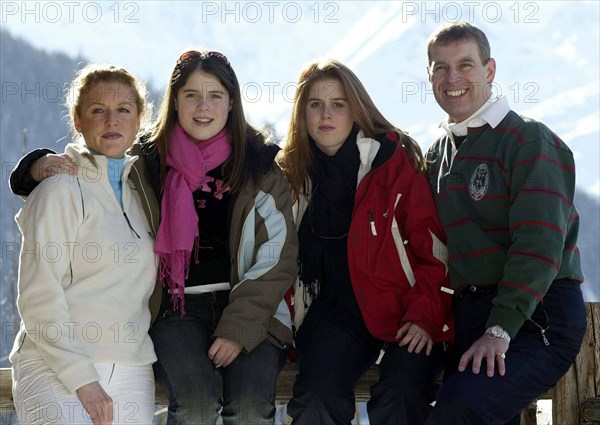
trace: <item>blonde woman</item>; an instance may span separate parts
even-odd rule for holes
[[[18,302],[21,324],[10,358],[13,366],[13,390],[17,414],[22,424],[84,424],[104,425],[122,423],[151,424],[155,400],[152,367],[156,357],[148,331],[151,319],[149,300],[155,286],[156,271],[151,230],[143,211],[142,202],[129,177],[130,170],[136,158],[125,154],[135,140],[146,108],[144,85],[125,69],[107,65],[89,65],[80,71],[72,82],[67,99],[71,123],[77,135],[73,143],[67,146],[65,153],[79,167],[76,175],[61,174],[42,182],[29,196],[16,218],[23,237],[19,269]]]

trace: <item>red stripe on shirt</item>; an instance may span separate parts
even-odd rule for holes
[[[456,191],[460,192],[467,193],[467,189],[465,187],[458,185],[453,185],[455,186],[451,186],[447,187],[445,192],[440,193],[438,197],[438,201],[442,201],[444,199],[448,196],[450,191]]]
[[[513,128],[507,128],[497,127],[493,130],[495,131],[512,133],[518,140],[519,144],[521,144],[521,145],[525,143],[525,139],[524,137],[517,129]]]
[[[440,202],[442,200],[446,197],[447,197],[448,193],[447,191],[443,192],[442,192],[436,195],[436,202]]]
[[[561,141],[555,134],[554,136],[555,145],[557,148],[561,148]]]
[[[477,127],[468,127],[468,132],[481,133],[488,129],[489,128],[491,128],[492,127],[488,124],[484,124],[484,125]]]
[[[523,221],[518,221],[511,224],[510,229],[514,230],[519,227],[526,226],[536,226],[543,227],[559,232],[564,235],[566,232],[560,227],[548,222],[531,220],[521,220]]]
[[[518,167],[534,162],[539,159],[546,161],[559,167],[569,171],[575,171],[575,168],[571,166],[563,164],[555,160],[554,159],[542,154],[535,155],[537,156],[520,161],[515,164],[515,167]]]
[[[501,194],[494,194],[486,193],[482,199],[489,200],[496,200],[507,199],[509,198],[509,194],[505,193]]]
[[[447,187],[447,192],[453,191],[457,191],[461,192],[466,193],[468,192],[467,188],[461,185],[453,185]]]
[[[522,187],[519,193],[541,193],[549,195],[560,199],[565,202],[570,208],[573,204],[572,200],[567,197],[561,192],[555,191],[542,187]]]
[[[540,302],[543,298],[541,294],[522,284],[514,282],[502,281],[499,284],[499,286],[513,287],[535,296]]]
[[[474,221],[474,219],[469,217],[465,217],[453,222],[447,224],[446,227],[448,228],[462,225]]]
[[[509,252],[509,255],[514,256],[523,256],[533,258],[550,266],[558,271],[559,269],[559,265],[556,261],[551,258],[542,255],[537,253],[526,251],[519,251],[513,250]]]
[[[483,249],[466,253],[459,253],[455,255],[449,257],[449,260],[453,260],[461,258],[468,258],[490,253],[502,250],[502,248],[498,246],[492,246],[494,247],[490,247]]]

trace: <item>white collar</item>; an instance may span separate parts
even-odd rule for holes
[[[360,164],[358,172],[357,187],[366,174],[371,170],[372,164],[375,157],[380,147],[380,143],[374,139],[365,137],[364,133],[361,129],[357,135],[356,143],[359,151],[360,159]]]
[[[439,127],[444,129],[448,135],[453,139],[452,135],[461,136],[466,136],[469,127],[473,128],[488,124],[494,129],[510,111],[510,107],[505,96],[500,97],[491,98],[483,104],[484,105],[468,118],[458,123],[450,123],[448,118],[440,123]]]

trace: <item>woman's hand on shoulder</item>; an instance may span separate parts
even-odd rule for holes
[[[228,367],[238,356],[243,348],[242,344],[226,338],[221,337],[217,337],[208,352],[208,357],[214,363],[216,367]]]
[[[75,175],[78,171],[78,166],[67,154],[46,154],[45,156],[35,161],[30,170],[31,176],[35,181],[40,182],[46,178],[58,174],[66,174]]]
[[[109,395],[104,390],[100,384],[96,381],[85,385],[76,390],[77,395],[86,410],[90,416],[94,425],[112,425],[113,421],[113,401]]]

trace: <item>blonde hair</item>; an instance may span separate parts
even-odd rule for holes
[[[333,79],[339,82],[343,88],[345,94],[345,98],[352,113],[355,124],[363,132],[366,137],[373,138],[379,135],[392,131],[398,134],[403,145],[417,170],[424,170],[424,162],[420,148],[416,142],[407,136],[384,117],[375,105],[365,88],[358,78],[347,66],[336,60],[329,59],[322,61],[312,62],[302,70],[298,79],[291,119],[286,137],[285,145],[279,156],[279,162],[289,181],[292,191],[293,199],[297,200],[302,190],[306,190],[308,172],[313,165],[313,160],[310,146],[305,113],[309,90],[316,82],[326,79]]]
[[[115,82],[123,84],[129,87],[134,98],[141,124],[138,134],[150,123],[152,109],[152,105],[147,101],[147,90],[144,82],[135,77],[131,72],[124,68],[108,64],[89,64],[79,70],[69,86],[65,103],[68,110],[69,118],[69,123],[71,127],[73,136],[73,142],[76,143],[86,157],[95,165],[97,165],[92,155],[84,144],[75,127],[75,116],[81,116],[81,107],[84,96],[90,92],[97,83],[104,82]]]

